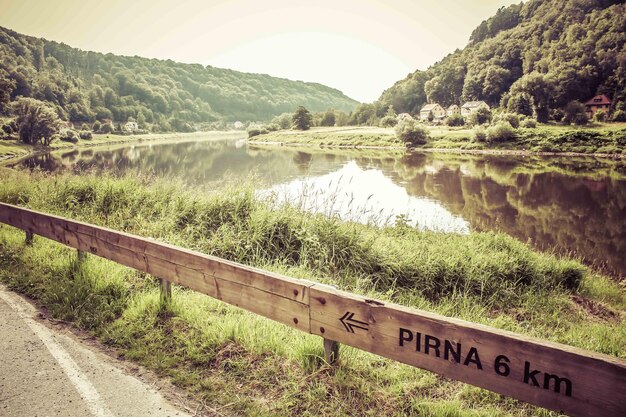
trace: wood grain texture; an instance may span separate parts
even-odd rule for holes
[[[0,203],[0,221],[44,237],[51,239],[82,251],[90,253],[186,287],[309,333],[308,289],[312,284],[293,279],[160,242],[92,225],[5,204]]]
[[[573,416],[626,416],[626,361],[593,352],[531,338],[473,323],[382,302],[331,289],[312,286],[310,296],[311,330],[314,334],[461,381],[553,410],[564,412]],[[346,316],[347,311],[355,314]],[[560,392],[554,392],[557,385]],[[570,381],[569,387],[564,377]]]
[[[335,341],[345,344],[543,407],[576,416],[626,416],[626,361],[593,352],[523,336],[482,325],[369,299],[304,280],[297,280],[149,239],[0,203],[0,221],[69,246],[119,263],[186,287],[292,327],[324,338],[327,361],[337,356]]]

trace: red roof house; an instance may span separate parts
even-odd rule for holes
[[[598,95],[585,102],[586,112],[589,117],[591,117],[599,110],[605,110],[608,114],[611,104],[611,100],[605,95]]]

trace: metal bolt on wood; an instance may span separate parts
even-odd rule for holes
[[[336,363],[339,358],[339,343],[335,341],[324,338],[324,358],[327,363],[332,365],[332,364]]]

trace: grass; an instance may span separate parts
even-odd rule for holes
[[[224,139],[227,138],[245,137],[245,133],[240,131],[233,131],[229,132],[211,132],[177,133],[149,134],[137,135],[94,134],[92,139],[79,139],[77,143],[73,143],[57,140],[52,142],[50,146],[46,147],[41,145],[30,145],[22,143],[18,140],[14,139],[7,140],[7,139],[0,140],[0,161],[17,157],[22,157],[35,152],[46,152],[63,149],[68,149],[72,148],[119,144],[138,141],[139,142],[156,140],[166,142],[196,140],[206,138]]]
[[[626,154],[626,123],[605,123],[603,124],[593,124],[584,127],[566,126],[554,124],[542,124],[532,129],[517,129],[517,136],[515,140],[494,144],[481,143],[473,141],[473,129],[468,127],[428,126],[431,139],[423,148],[434,149],[451,149],[489,151],[558,152],[567,152],[587,154]],[[314,128],[308,131],[279,131],[253,137],[250,142],[276,142],[286,144],[349,147],[362,146],[401,147],[405,146],[395,137],[394,129],[389,128],[366,127],[335,127],[331,128]]]
[[[417,231],[403,224],[379,228],[306,213],[289,206],[274,207],[273,202],[259,199],[249,185],[230,184],[219,190],[191,189],[180,181],[131,175],[121,176],[56,176],[3,169],[0,173],[0,200],[149,237],[296,277],[328,283],[352,292],[626,358],[626,299],[623,289],[615,282],[589,271],[578,262],[532,251],[528,246],[499,233],[473,233],[465,236]],[[174,288],[173,303],[163,307],[154,278],[93,256],[79,263],[73,250],[38,237],[32,246],[25,246],[23,232],[4,225],[0,229],[0,279],[47,306],[55,317],[75,323],[120,350],[122,355],[156,370],[226,415],[383,416],[496,416],[557,415],[540,409],[344,346],[339,366],[331,368],[323,363],[322,340],[182,288]]]

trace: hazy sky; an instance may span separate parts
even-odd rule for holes
[[[291,79],[318,82],[339,89],[356,100],[370,102],[378,98],[383,90],[416,69],[424,69],[454,50],[465,45],[472,30],[501,6],[519,2],[509,0],[245,0],[0,0],[0,25],[25,34],[57,41],[86,50],[167,59],[272,75]]]

